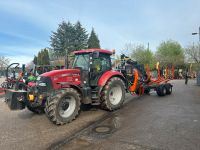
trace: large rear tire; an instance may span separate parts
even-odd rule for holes
[[[125,87],[124,83],[121,79],[117,77],[114,77],[112,78],[107,82],[102,91],[101,96],[101,107],[104,109],[111,111],[118,109],[121,107],[125,99]]]
[[[45,112],[50,121],[51,121],[55,124],[60,125],[64,125],[62,124],[68,123],[75,119],[79,113],[81,101],[80,103],[80,95],[75,89],[71,88],[66,88],[55,93],[54,96],[49,97],[46,102],[45,107]]]

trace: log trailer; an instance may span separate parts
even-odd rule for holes
[[[107,50],[99,49],[93,49],[74,51],[75,57],[72,69],[55,70],[39,75],[35,84],[27,88],[27,90],[23,90],[7,89],[5,98],[8,105],[11,110],[16,110],[23,109],[26,107],[31,111],[37,113],[45,112],[50,121],[58,125],[62,125],[70,122],[76,118],[80,111],[80,105],[83,104],[100,105],[104,109],[112,111],[120,108],[124,102],[125,98],[125,93],[134,93],[141,95],[150,88],[153,88],[162,93],[157,95],[162,96],[172,93],[166,92],[172,89],[172,85],[166,81],[159,84],[153,87],[148,79],[148,75],[144,69],[144,66],[138,64],[130,59],[126,59],[122,56],[123,60],[118,68],[114,70],[112,68],[111,58],[112,52]]]

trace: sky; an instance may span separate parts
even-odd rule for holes
[[[50,47],[50,34],[58,28],[58,24],[63,21],[75,23],[79,20],[83,26],[89,33],[93,27],[98,36],[102,48],[111,50],[114,49],[118,52],[123,52],[126,43],[147,45],[149,42],[150,49],[155,52],[161,42],[171,39],[177,41],[184,47],[194,42],[198,42],[198,35],[192,36],[191,32],[197,32],[200,25],[200,0],[118,0],[50,0],[5,0],[7,1],[0,0],[0,56],[4,56],[9,58],[11,62],[27,63],[31,61],[36,54],[43,48]]]

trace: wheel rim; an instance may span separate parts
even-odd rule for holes
[[[109,94],[109,99],[111,103],[111,104],[116,105],[121,101],[122,95],[122,89],[120,85],[115,85],[117,86],[113,86],[110,91]]]
[[[166,91],[167,92],[165,87],[163,87],[163,94],[166,95]]]
[[[71,116],[75,110],[76,105],[76,101],[74,97],[72,96],[66,96],[68,97],[64,97],[61,101],[59,105],[59,113],[61,117],[66,118],[67,118]]]
[[[172,91],[172,87],[170,86],[169,91],[171,94]]]

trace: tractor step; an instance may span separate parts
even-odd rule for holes
[[[92,105],[99,105],[100,103],[100,101],[98,97],[92,97]]]
[[[98,95],[98,91],[94,90],[95,91],[91,91],[91,96],[92,100],[98,100],[99,99]]]
[[[98,95],[98,91],[94,90],[91,92],[92,105],[99,105],[100,103],[100,101]]]
[[[99,101],[98,103],[92,103],[91,105],[95,106],[100,105]]]

